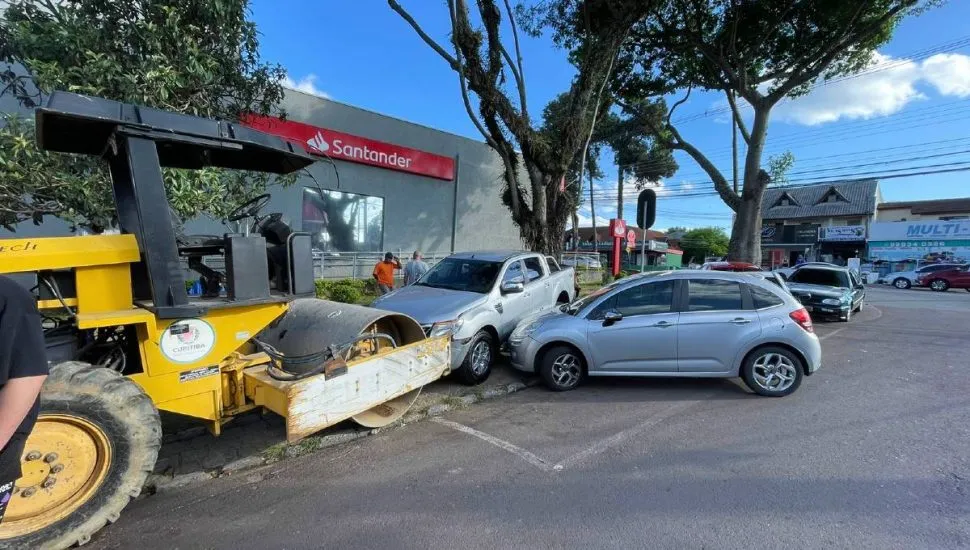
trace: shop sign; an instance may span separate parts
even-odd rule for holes
[[[812,224],[814,225],[804,225],[794,226],[793,243],[815,243],[818,239],[819,229],[819,225]]]
[[[763,225],[761,232],[761,238],[762,244],[773,243],[779,242],[780,232],[777,226],[773,225]]]
[[[916,222],[878,222],[870,225],[870,239],[879,241],[904,240],[951,239],[965,239],[970,238],[970,220],[946,221],[929,220]]]
[[[865,227],[861,225],[853,225],[851,226],[824,226],[819,229],[819,240],[824,241],[860,241],[865,240]]]
[[[661,241],[649,240],[647,244],[647,248],[652,251],[665,252],[669,249],[669,244],[665,242]]]
[[[310,154],[374,166],[392,170],[417,174],[450,181],[454,180],[455,172],[455,163],[453,158],[374,140],[290,120],[281,120],[276,117],[257,115],[247,115],[243,120],[244,124],[255,129],[301,144]]]
[[[626,235],[627,247],[630,248],[635,246],[637,241],[636,238],[636,233],[633,229],[629,229]]]
[[[963,263],[970,260],[970,240],[898,240],[894,241],[869,241],[869,257],[873,260],[894,261],[917,260],[929,262],[946,262]]]

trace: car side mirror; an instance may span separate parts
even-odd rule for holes
[[[611,325],[620,321],[623,319],[623,315],[619,312],[615,310],[610,310],[605,313],[603,321],[604,326]]]
[[[865,287],[865,285],[860,283],[855,286],[855,288],[859,290],[863,290]]]
[[[502,294],[507,294],[520,293],[524,292],[524,285],[522,282],[514,281],[506,281],[501,284],[500,290]]]

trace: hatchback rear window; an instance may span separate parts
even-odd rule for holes
[[[710,311],[739,310],[743,309],[740,284],[736,282],[714,279],[690,279],[689,284],[689,294],[688,311]]]

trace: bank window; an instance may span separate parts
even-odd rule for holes
[[[742,302],[740,284],[736,282],[713,279],[690,279],[689,284],[689,294],[688,311],[714,311],[737,310],[743,309]]]
[[[535,281],[543,276],[543,269],[539,257],[533,256],[527,258],[524,260],[528,282]]]
[[[322,189],[304,188],[302,200],[302,231],[310,233],[314,249],[327,252],[380,252],[383,248],[383,225],[384,203],[383,198]]]

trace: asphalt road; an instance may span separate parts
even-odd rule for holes
[[[970,546],[970,293],[960,290],[943,294],[872,287],[868,307],[850,323],[817,323],[824,348],[824,367],[786,399],[757,398],[734,380],[600,380],[559,395],[537,388],[322,452],[137,501],[92,543],[96,548],[746,548],[957,548]]]

